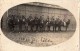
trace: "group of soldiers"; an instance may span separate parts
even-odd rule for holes
[[[37,15],[37,14],[33,17],[31,13],[30,15],[27,19],[26,17],[22,15],[23,16],[17,15],[10,15],[7,20],[7,23],[9,30],[15,32],[15,31],[18,32],[32,32],[37,31],[42,32],[47,31],[51,31],[51,29],[49,28],[53,27],[52,31],[61,31],[61,27],[64,26],[64,24],[63,19],[62,21],[59,17],[55,18],[54,17],[53,15],[50,19],[48,15],[46,19],[44,19],[44,15],[40,16]],[[70,19],[69,18],[67,22],[66,23],[65,21],[65,26],[68,27],[67,25],[71,24],[70,23]]]

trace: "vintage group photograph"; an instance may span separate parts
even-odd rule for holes
[[[31,2],[29,3],[24,3],[13,7],[7,10],[4,14],[1,19],[1,29],[5,36],[11,40],[17,43],[28,46],[38,47],[42,47],[56,45],[64,42],[68,40],[74,35],[76,28],[76,22],[75,18],[71,12],[65,8],[62,7],[57,5],[48,4],[48,3],[35,2]]]

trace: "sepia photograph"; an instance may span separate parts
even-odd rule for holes
[[[58,5],[48,4],[49,3],[35,2],[31,2],[29,3],[25,3],[18,5],[15,6],[7,10],[4,14],[1,19],[1,29],[5,36],[9,39],[13,41],[22,45],[34,47],[45,47],[50,46],[54,45],[53,46],[64,42],[70,39],[74,34],[76,30],[76,20],[74,16],[70,11],[65,8],[62,7]]]

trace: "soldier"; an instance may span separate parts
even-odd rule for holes
[[[22,14],[22,28],[24,32],[26,29],[26,19]]]
[[[55,29],[55,20],[53,15],[50,22],[51,26],[53,26],[53,32]]]
[[[66,23],[66,30],[67,32],[67,28],[68,28],[70,23],[70,19],[68,19]]]
[[[10,31],[12,31],[12,22],[11,24],[12,20],[11,17],[8,17],[7,22],[9,30]]]
[[[8,25],[10,31],[14,31],[14,26],[15,28],[14,21],[14,15],[13,15],[9,17],[7,21]]]
[[[61,32],[61,22],[62,22],[59,17],[60,16],[58,16],[55,21],[55,32],[57,27],[59,32],[60,30]]]
[[[49,17],[48,15],[46,21],[47,31],[50,31],[50,22]]]
[[[16,26],[18,27],[16,27],[18,32],[20,33],[22,30],[22,23],[21,16],[17,15],[16,16],[16,21],[15,19],[16,23]]]
[[[25,32],[28,32],[28,18],[26,18],[25,27]]]
[[[39,20],[37,16],[37,13],[34,18],[34,22],[36,29],[36,31],[38,31],[39,25]]]
[[[43,15],[41,16],[40,17],[40,27],[41,31],[45,31],[46,23],[46,21],[44,19],[44,15]]]
[[[42,16],[40,16],[39,21],[39,27],[40,31],[42,31],[43,25],[43,20]]]
[[[31,13],[30,15],[27,19],[28,25],[28,29],[30,26],[30,31],[33,31],[33,25],[34,27],[33,22],[33,18]]]

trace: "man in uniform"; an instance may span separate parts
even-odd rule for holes
[[[14,15],[13,15],[9,16],[9,17],[7,21],[8,25],[10,31],[14,31],[14,26],[15,28],[14,21]]]
[[[33,31],[33,25],[34,27],[33,22],[33,18],[31,13],[30,15],[27,19],[28,25],[28,29],[30,26],[30,31]]]
[[[39,18],[39,30],[42,31],[43,27],[43,19],[41,15]]]
[[[36,29],[36,31],[38,31],[39,25],[39,18],[37,17],[37,13],[34,18],[34,22]]]
[[[55,19],[53,15],[50,22],[51,26],[53,26],[53,32],[55,29]]]
[[[26,19],[22,14],[22,28],[23,30],[21,31],[25,31],[26,29]]]
[[[59,17],[60,16],[58,16],[55,21],[55,32],[57,27],[59,32],[60,30],[61,32],[61,22],[62,22]]]
[[[43,15],[41,16],[40,17],[40,29],[41,31],[45,31],[46,23],[46,21],[44,19],[44,15]]]
[[[47,31],[50,31],[50,22],[49,17],[48,15],[46,21]]]

